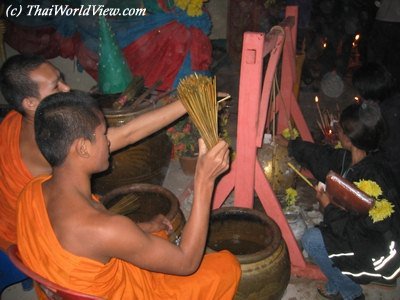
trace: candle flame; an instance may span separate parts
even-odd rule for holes
[[[330,129],[329,128],[328,134],[331,135],[332,134],[332,130]]]
[[[315,102],[318,103],[319,101],[318,96],[315,96]]]
[[[360,36],[358,33],[355,37],[355,41],[359,40]]]
[[[360,100],[359,99],[356,95],[354,98],[354,99],[356,103],[359,103]]]
[[[323,48],[326,48],[327,47],[327,43],[325,41],[323,44]]]

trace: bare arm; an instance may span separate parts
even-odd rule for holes
[[[110,148],[111,152],[118,150],[126,146],[134,143],[161,129],[180,117],[187,112],[180,101],[176,101],[172,103],[152,111],[143,114],[120,127],[112,127],[108,129],[107,136],[110,142]]]
[[[178,247],[167,241],[142,231],[138,226],[128,219],[120,216],[112,216],[104,227],[107,232],[102,232],[101,236],[104,240],[99,243],[104,256],[121,258],[139,267],[153,271],[179,275],[187,275],[192,273],[197,270],[203,256],[208,228],[212,193],[215,179],[229,167],[228,158],[229,154],[228,145],[222,141],[207,153],[203,140],[200,144],[200,150],[198,163],[195,178],[194,199],[191,214],[183,231],[180,247]]]

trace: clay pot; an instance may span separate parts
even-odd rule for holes
[[[130,205],[124,205],[126,209],[120,213],[126,216],[136,222],[145,222],[149,221],[158,214],[164,214],[173,226],[173,233],[169,235],[169,240],[172,242],[177,242],[185,223],[185,218],[179,206],[179,201],[173,193],[167,189],[161,186],[149,184],[132,184],[130,185],[117,188],[107,194],[101,198],[101,201],[106,208],[110,208],[117,204],[120,201],[124,201],[124,197],[128,195],[133,195],[134,198]],[[133,210],[128,206],[134,206]]]
[[[106,171],[93,176],[92,187],[95,193],[103,195],[118,187],[134,183],[148,183],[162,185],[166,175],[169,165],[172,145],[165,131],[161,130],[145,139],[111,154],[110,167]],[[102,107],[108,126],[113,127],[120,126],[144,113],[153,109],[149,104],[140,106],[137,111],[125,110],[114,110],[111,108],[107,108],[107,104],[103,104],[104,98],[97,98]],[[110,95],[115,99],[117,96]]]
[[[197,156],[194,157],[190,156],[180,156],[179,159],[180,166],[184,174],[189,176],[193,176],[195,173],[197,162]]]
[[[281,299],[290,279],[290,262],[285,242],[282,238],[280,230],[276,223],[265,214],[255,210],[251,209],[235,207],[225,207],[213,211],[210,220],[209,234],[207,244],[209,251],[219,251],[225,249],[234,254],[240,263],[242,272],[239,287],[234,299],[252,300],[273,299]]]

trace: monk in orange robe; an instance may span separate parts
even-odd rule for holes
[[[30,268],[42,276],[67,288],[109,299],[232,299],[236,291],[241,275],[240,265],[234,256],[226,251],[204,255],[210,212],[211,202],[215,179],[229,167],[229,151],[227,143],[221,141],[209,151],[203,141],[199,140],[199,158],[195,176],[193,205],[190,216],[183,230],[179,246],[143,230],[129,218],[111,213],[98,201],[93,200],[90,187],[90,175],[107,169],[110,143],[107,139],[105,121],[100,111],[88,96],[76,91],[49,96],[39,105],[35,119],[35,133],[38,146],[53,168],[53,175],[39,177],[30,182],[20,195],[17,220],[18,246],[22,260]],[[164,219],[153,231],[172,228]]]
[[[0,72],[0,88],[4,97],[14,110],[8,114],[0,125],[0,250],[4,250],[12,243],[16,243],[16,204],[17,198],[24,186],[35,176],[52,173],[51,167],[38,149],[35,139],[33,122],[36,109],[42,99],[49,95],[60,92],[67,92],[71,89],[64,81],[60,71],[43,58],[36,56],[17,55],[9,58],[2,66]],[[181,116],[186,112],[179,100],[170,104],[144,114],[120,127],[109,128],[107,135],[111,143],[110,151],[116,151],[136,142],[164,127]]]
[[[19,145],[22,115],[14,111],[7,115],[0,125],[0,200],[0,248],[4,250],[12,243],[16,243],[16,214],[17,198],[22,190],[33,177],[23,162],[20,154]]]
[[[75,255],[65,250],[57,239],[48,217],[42,191],[43,182],[50,178],[46,176],[42,176],[31,182],[21,196],[22,198],[19,209],[18,228],[18,247],[25,264],[43,276],[65,287],[108,299],[232,299],[235,292],[240,275],[240,271],[237,260],[226,251],[205,255],[199,268],[192,276],[177,276],[147,271],[115,257],[105,264],[88,258]],[[44,257],[47,263],[42,263]]]

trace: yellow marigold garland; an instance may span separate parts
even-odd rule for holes
[[[192,17],[194,17],[202,15],[203,11],[202,13],[203,0],[175,0],[175,6],[183,10],[186,10],[188,15]]]
[[[377,198],[382,195],[382,190],[380,186],[374,181],[370,180],[361,180],[353,183],[357,186],[357,187],[368,195],[372,197]]]
[[[373,222],[374,223],[381,221],[391,216],[394,211],[394,206],[391,202],[386,199],[378,199],[382,194],[382,190],[380,186],[374,181],[370,180],[361,180],[354,183],[357,187],[368,195],[375,198],[374,205],[369,211],[369,215]]]
[[[299,133],[296,128],[294,128],[291,130],[288,128],[287,128],[282,131],[282,136],[286,138],[288,140],[293,139],[297,139],[295,138],[299,137]]]
[[[373,223],[381,221],[390,216],[394,211],[394,205],[387,200],[388,199],[382,199],[384,200],[379,200],[375,201],[373,208],[369,210],[369,215],[373,221]]]
[[[340,141],[338,141],[336,145],[333,147],[336,149],[342,149],[343,147]]]
[[[295,205],[297,198],[298,194],[296,190],[290,187],[286,189],[286,196],[285,198],[287,206],[291,206]]]

